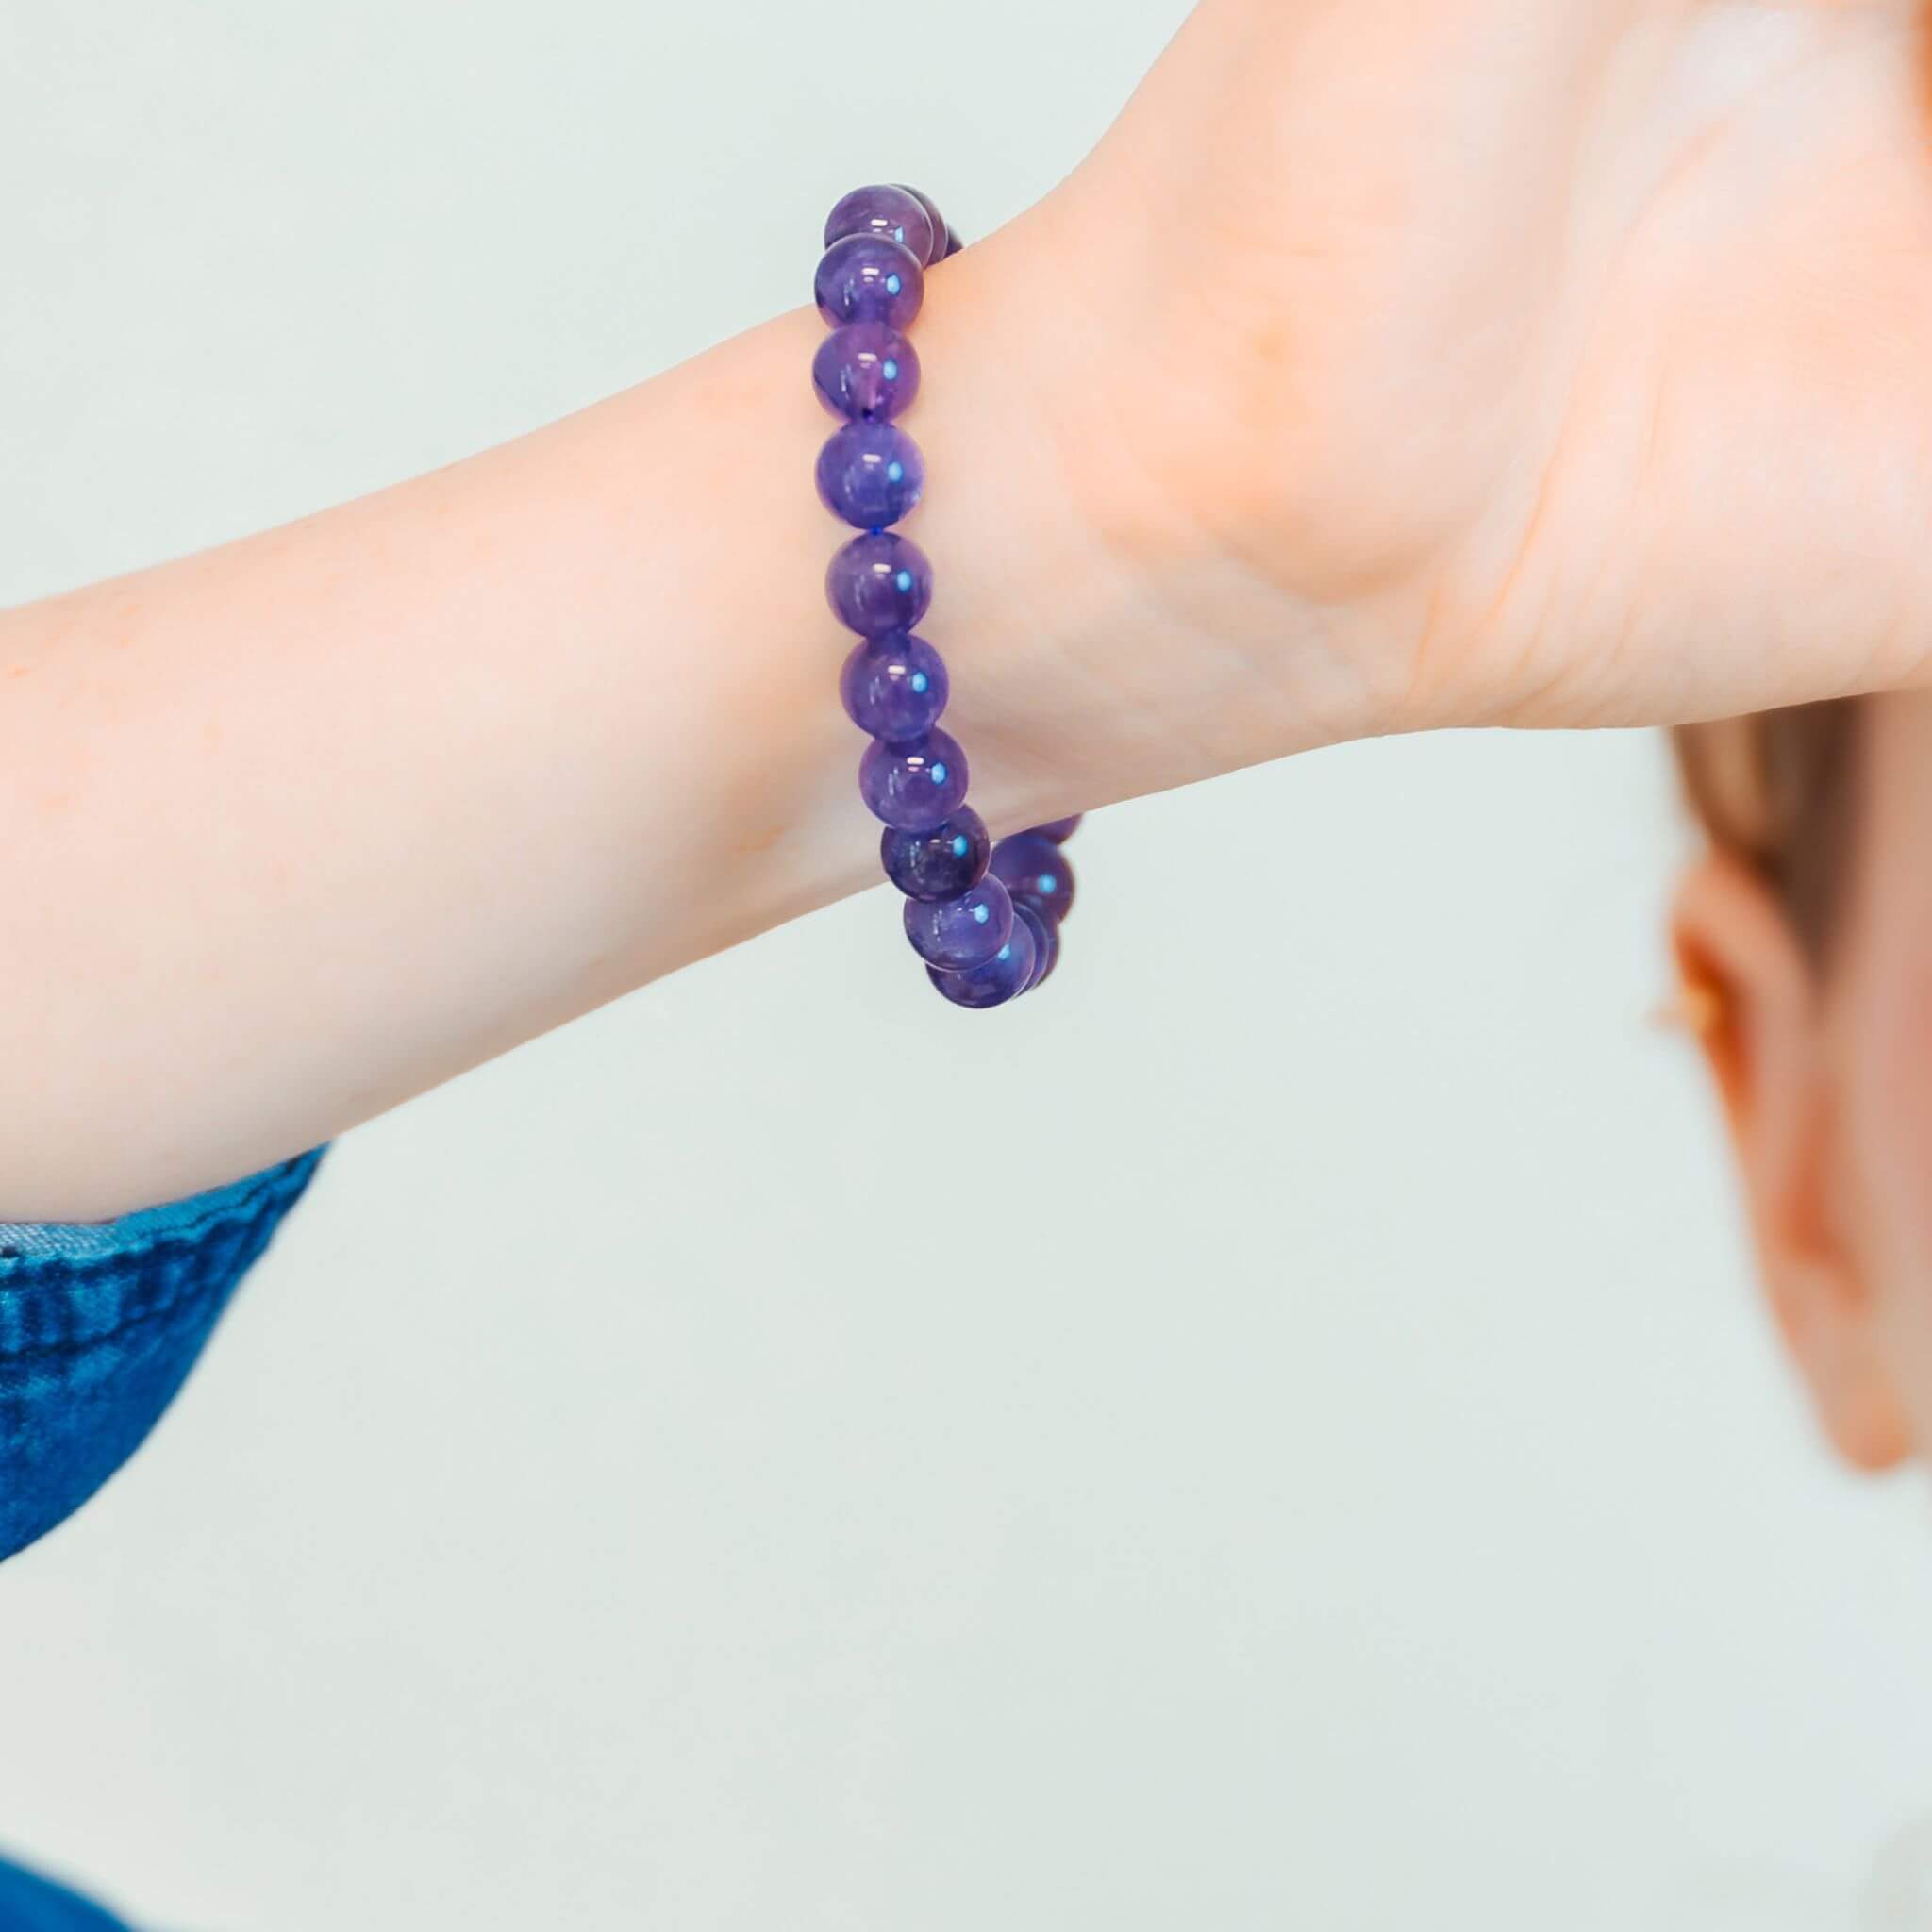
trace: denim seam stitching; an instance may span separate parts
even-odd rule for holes
[[[191,1312],[191,1305],[197,1300],[215,1302],[225,1299],[240,1284],[238,1279],[202,1288],[196,1294],[179,1295],[166,1304],[142,1310],[99,1334],[75,1341],[48,1344],[9,1353],[0,1350],[0,1372],[15,1364],[57,1361],[87,1355],[150,1324],[162,1322],[175,1315]]]
[[[212,1291],[207,1276],[191,1274],[164,1299],[158,1300],[121,1317],[110,1325],[85,1338],[65,1341],[36,1344],[17,1349],[0,1346],[0,1365],[66,1354],[78,1354],[105,1344],[143,1323],[163,1318],[184,1308]],[[65,1285],[49,1282],[38,1285],[49,1292],[58,1293]]]
[[[0,1257],[0,1296],[49,1284],[30,1278],[37,1273],[59,1266],[76,1274],[125,1268],[129,1263],[172,1247],[195,1244],[225,1224],[256,1221],[278,1192],[292,1185],[291,1161],[269,1170],[247,1191],[205,1212],[203,1218],[172,1227],[155,1236],[139,1240],[123,1249],[86,1255],[25,1252],[14,1257]],[[34,1224],[0,1223],[0,1246],[5,1244],[7,1228]]]
[[[122,1318],[110,1326],[82,1339],[13,1349],[0,1347],[0,1365],[76,1356],[104,1345],[144,1324],[163,1319],[213,1293],[220,1293],[233,1286],[242,1271],[237,1271],[226,1282],[211,1285],[205,1276],[189,1274],[174,1292]],[[116,1257],[100,1257],[83,1267],[68,1266],[64,1278],[13,1284],[18,1292],[33,1290],[56,1294],[87,1284],[86,1276],[117,1273],[121,1264]],[[236,1253],[261,1231],[262,1217],[258,1214],[243,1233]],[[166,1245],[193,1245],[171,1237]],[[64,1262],[66,1257],[51,1257],[48,1261]],[[143,1252],[154,1255],[161,1244]]]

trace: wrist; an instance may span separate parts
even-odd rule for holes
[[[1163,364],[1116,261],[1078,239],[1074,210],[1057,196],[928,272],[924,306],[913,328],[924,379],[904,424],[926,459],[924,498],[897,528],[932,559],[935,597],[920,626],[954,674],[945,726],[967,752],[973,803],[995,835],[1379,727],[1370,701],[1332,667],[1349,661],[1335,642],[1358,613],[1283,593],[1239,522],[1239,482],[1215,471],[1241,457],[1250,428],[1216,407],[1192,425],[1158,391]],[[639,495],[620,514],[655,534],[640,606],[703,611],[707,647],[694,660],[651,664],[638,704],[663,707],[669,680],[693,682],[680,741],[713,748],[716,761],[679,779],[708,800],[707,824],[685,852],[686,876],[636,895],[651,918],[625,962],[634,979],[648,977],[875,882],[877,827],[857,797],[856,770],[864,745],[836,698],[839,665],[855,641],[827,608],[822,587],[829,557],[851,534],[816,501],[811,465],[832,425],[812,395],[808,371],[824,322],[801,308],[705,355],[613,406],[641,412],[614,440],[639,456]],[[687,453],[664,483],[667,442]]]
[[[908,531],[932,553],[940,587],[927,626],[956,667],[954,710],[975,762],[975,794],[1012,810],[996,830],[1204,779],[1236,768],[1394,727],[1400,721],[1399,658],[1389,643],[1419,623],[1414,579],[1354,579],[1282,515],[1284,470],[1315,474],[1314,435],[1257,408],[1253,351],[1233,329],[1215,366],[1201,366],[1199,324],[1169,323],[1145,289],[1138,237],[1120,239],[1077,175],[1032,209],[947,263],[931,280],[920,338],[928,381],[908,425],[928,454],[927,497]]]
[[[624,969],[641,980],[878,881],[878,826],[858,799],[856,772],[866,741],[844,715],[837,691],[840,664],[857,641],[828,608],[823,587],[827,561],[853,534],[816,500],[813,459],[835,425],[814,399],[808,371],[825,325],[804,308],[746,333],[610,406],[638,416],[614,427],[611,446],[659,454],[668,440],[691,454],[667,491],[642,465],[624,516],[654,531],[649,570],[668,582],[632,597],[659,606],[710,606],[706,629],[734,641],[671,671],[692,715],[692,741],[719,754],[699,780],[711,801],[708,835],[691,841],[695,885],[676,893],[681,916],[666,922],[662,889],[637,895],[653,915]],[[968,755],[971,802],[996,836],[1192,775],[1161,757],[1168,741],[1159,711],[1131,703],[1135,680],[1109,661],[1124,632],[1151,625],[1139,558],[1097,519],[1078,341],[1041,331],[1037,316],[1056,309],[1032,227],[1019,224],[928,270],[924,306],[911,331],[924,371],[919,398],[902,421],[925,458],[924,498],[895,529],[929,556],[936,580],[931,608],[917,627],[946,658],[953,692],[942,724]],[[666,667],[653,663],[637,704],[664,704]]]

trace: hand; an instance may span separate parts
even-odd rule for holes
[[[1932,183],[1925,62],[1907,7],[1669,0],[1205,0],[1095,154],[1011,233],[1082,292],[1070,334],[1080,383],[1054,400],[1066,467],[1108,550],[1143,574],[1145,620],[1081,652],[1066,710],[1086,717],[1093,794],[1192,779],[1327,739],[1447,724],[1661,724],[1923,679],[1932,641]]]

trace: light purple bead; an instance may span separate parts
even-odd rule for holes
[[[826,247],[849,234],[882,234],[909,249],[923,265],[943,252],[943,240],[936,243],[934,214],[917,192],[892,184],[874,184],[850,192],[836,204],[827,219],[824,238]]]
[[[986,964],[962,972],[947,972],[928,966],[928,977],[944,997],[956,1005],[978,1009],[1004,1005],[1035,984],[1035,943],[1029,924],[1016,917],[1006,944]]]
[[[870,533],[854,539],[834,554],[827,570],[826,590],[830,607],[842,624],[865,637],[879,636],[894,630],[910,630],[925,613],[931,601],[933,579],[930,562],[917,545],[892,533]]]
[[[862,640],[848,656],[841,675],[841,695],[849,716],[861,730],[889,743],[904,743],[924,736],[937,722],[946,705],[950,682],[942,659],[928,642],[913,634],[894,632],[881,638]]]
[[[1014,908],[1006,888],[990,874],[958,897],[937,902],[908,899],[904,906],[904,926],[912,947],[929,966],[958,973],[987,963],[1009,941],[1014,922]]]
[[[912,403],[918,391],[920,370],[916,354],[907,339],[879,322],[853,323],[831,332],[824,339],[814,358],[812,374],[815,390],[823,405],[836,417],[887,419],[898,416]]]
[[[1028,832],[1003,839],[995,844],[990,864],[991,873],[1004,881],[1018,903],[1029,904],[1045,916],[1059,922],[1072,909],[1075,882],[1065,853],[1058,843],[1037,833]]]
[[[889,746],[875,740],[862,757],[859,775],[861,795],[868,808],[884,823],[901,831],[919,832],[934,829],[960,807],[967,791],[967,761],[958,743],[942,730],[936,729],[909,744]]]
[[[825,441],[816,465],[816,481],[821,499],[835,515],[863,530],[878,531],[903,519],[917,504],[923,490],[924,465],[919,448],[902,428],[891,423],[862,420],[845,424]]]
[[[858,321],[878,321],[902,332],[918,314],[923,296],[923,271],[917,257],[908,248],[887,237],[859,233],[833,242],[822,258],[814,280],[816,306],[832,327]]]
[[[1035,949],[1034,967],[1025,991],[1031,991],[1048,977],[1057,962],[1059,951],[1058,924],[1056,921],[1041,916],[1032,906],[1015,902],[1015,926],[1024,925],[1031,934]]]
[[[948,252],[951,238],[948,225],[934,201],[921,191],[903,184],[897,184],[919,203],[929,217],[933,237],[933,245],[926,258],[928,263],[941,258]]]
[[[905,896],[921,900],[954,898],[976,884],[986,874],[991,843],[983,821],[970,807],[962,806],[940,824],[926,832],[904,832],[886,827],[881,836],[881,862],[890,880]]]
[[[833,415],[848,419],[892,419],[903,413],[916,398],[922,372],[916,351],[908,338],[880,322],[858,322],[833,330],[824,338],[813,358],[813,383],[822,404]]]
[[[1049,839],[1058,843],[1069,838],[1081,824],[1084,814],[1076,814],[1073,816],[1053,821],[1031,829],[1039,836]]]

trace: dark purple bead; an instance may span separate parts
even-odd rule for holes
[[[934,201],[921,191],[904,184],[898,184],[919,203],[929,217],[934,242],[927,258],[928,263],[940,259],[948,252],[951,240],[949,226]]]
[[[1035,949],[1035,964],[1026,991],[1030,991],[1041,984],[1048,977],[1057,962],[1059,951],[1058,924],[1057,921],[1042,917],[1031,905],[1015,902],[1015,925],[1025,924],[1033,939]]]
[[[905,900],[903,917],[907,935],[915,951],[930,965],[945,971],[964,971],[984,964],[1009,941],[1014,921],[1014,908],[1005,886],[989,875],[958,897],[939,902]]]
[[[955,897],[975,885],[986,874],[991,841],[982,820],[970,807],[962,806],[939,825],[927,832],[904,832],[888,827],[881,836],[881,860],[888,878],[907,897],[927,902]]]
[[[824,241],[826,247],[851,234],[882,234],[908,248],[923,265],[943,251],[943,241],[937,245],[934,217],[921,197],[906,188],[889,184],[874,184],[850,192],[834,206],[825,225]]]
[[[1053,821],[1031,829],[1039,836],[1059,843],[1071,836],[1080,825],[1084,814],[1076,814],[1070,817]]]
[[[967,790],[968,771],[964,754],[947,733],[937,729],[909,744],[889,746],[875,740],[867,749],[860,763],[860,791],[867,808],[884,823],[901,831],[919,832],[935,829],[960,807]]]
[[[949,238],[949,242],[941,258],[948,258],[961,251],[965,244],[960,237],[954,235]]]
[[[912,628],[928,610],[933,588],[932,567],[922,550],[902,537],[889,533],[871,533],[854,539],[834,554],[827,570],[826,591],[833,611],[847,627],[868,637]]]
[[[905,517],[919,502],[924,481],[923,457],[906,431],[889,422],[862,420],[847,423],[830,436],[822,448],[816,467],[817,490],[827,509],[862,530],[878,531]]]
[[[913,634],[894,632],[881,638],[862,640],[848,656],[841,675],[841,695],[849,716],[861,730],[889,743],[907,742],[924,736],[937,723],[947,703],[949,681],[943,662],[930,644]]]
[[[836,417],[891,419],[903,412],[916,397],[921,374],[916,354],[907,339],[879,322],[861,322],[837,328],[824,339],[813,359],[813,383],[822,403]]]
[[[899,331],[908,326],[919,311],[923,295],[923,271],[917,257],[906,246],[883,236],[861,234],[848,236],[833,243],[822,258],[814,279],[815,299],[822,315],[833,327],[858,321],[879,321]]]
[[[1074,905],[1074,880],[1062,847],[1037,833],[1028,832],[1003,839],[994,846],[989,871],[1007,884],[1018,903],[1028,904],[1054,921],[1063,920]]]
[[[976,1008],[998,1007],[1018,996],[1035,981],[1034,938],[1026,923],[1016,918],[1006,944],[985,964],[964,972],[947,972],[928,966],[928,977],[945,998],[958,1006]]]

